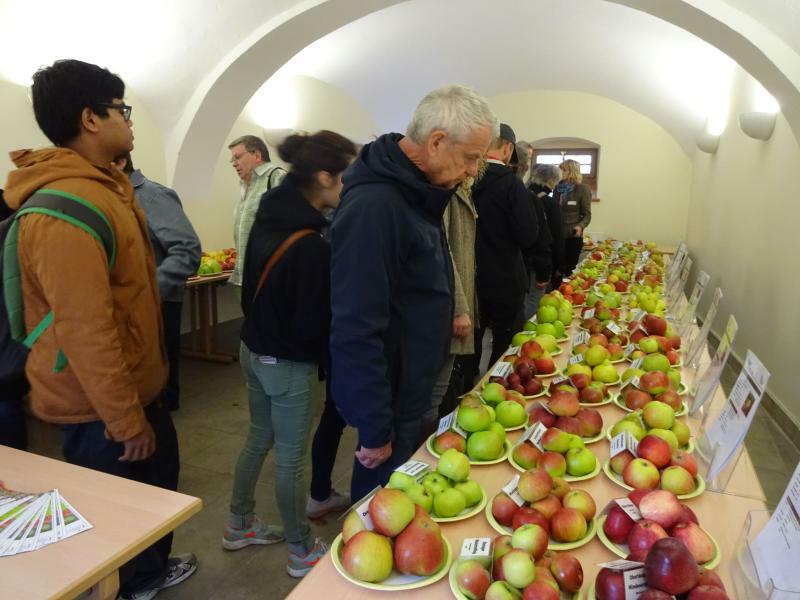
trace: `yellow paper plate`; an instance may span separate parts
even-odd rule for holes
[[[543,386],[541,392],[537,394],[533,395],[525,396],[523,394],[523,398],[527,401],[531,401],[542,397],[548,395],[549,391],[549,390],[548,386]]]
[[[433,584],[446,576],[453,561],[452,550],[447,538],[442,536],[445,547],[445,559],[443,565],[433,574],[427,577],[422,577],[402,574],[394,570],[387,579],[379,583],[364,582],[353,577],[345,570],[341,562],[341,553],[344,546],[341,533],[334,539],[331,549],[331,556],[334,567],[345,579],[360,587],[380,591],[401,591],[421,588]]]
[[[607,477],[614,483],[625,489],[632,491],[634,488],[625,483],[622,478],[612,471],[610,467],[610,460],[604,461],[604,463],[602,468]],[[699,474],[695,477],[696,487],[692,492],[686,494],[678,495],[677,498],[683,500],[694,498],[700,495],[705,491],[706,483],[703,477]]]
[[[551,539],[548,541],[548,550],[554,550],[563,551],[575,549],[588,543],[595,537],[597,528],[597,516],[587,524],[587,534],[582,538],[574,542],[557,542]],[[502,535],[512,535],[513,531],[511,527],[506,527],[497,522],[492,513],[491,508],[491,503],[488,502],[484,512],[488,522],[493,529]]]
[[[481,512],[484,508],[487,502],[487,495],[484,488],[481,486],[482,497],[480,501],[473,506],[465,508],[459,515],[452,517],[439,517],[432,513],[430,515],[435,522],[442,523],[453,522],[465,520]]]
[[[467,596],[459,591],[456,579],[456,571],[458,566],[461,561],[456,559],[453,563],[450,569],[448,579],[451,591],[457,600],[470,600]],[[581,592],[579,591],[571,596],[566,596],[563,592],[561,598],[570,598],[570,600],[580,600]]]
[[[574,476],[567,474],[563,477],[567,482],[583,481],[591,479],[598,475],[603,467],[599,461],[600,460],[596,460],[596,466],[591,473],[581,476]],[[528,470],[524,468],[513,458],[513,450],[520,444],[516,444],[509,450],[507,458],[509,463],[519,472],[524,472]],[[598,441],[603,438],[603,432],[594,438],[588,439],[584,439],[584,444],[586,444]]]
[[[562,343],[570,341],[570,336],[566,335],[565,336],[560,338],[556,338],[557,343]]]
[[[486,465],[497,464],[505,460],[511,447],[511,443],[507,438],[504,443],[504,451],[499,458],[489,461],[475,461],[470,458],[470,465]],[[438,458],[442,455],[435,452],[433,446],[433,441],[436,434],[434,433],[426,440],[426,448],[431,455]]]
[[[596,600],[595,591],[595,583],[593,582],[587,591],[586,600]]]
[[[579,403],[580,407],[585,408],[590,408],[602,406],[607,405],[613,402],[616,395],[615,393],[609,393],[601,402],[597,403],[587,403],[581,402]]]
[[[523,429],[527,427],[527,420],[523,423],[517,426],[511,427],[506,427],[505,430],[507,432],[517,431]]]
[[[686,446],[681,446],[678,448],[687,452],[691,453],[695,450],[695,445],[692,438],[691,438]],[[606,435],[606,439],[610,442],[612,441],[611,430],[613,426],[607,430]]]
[[[608,361],[612,364],[620,364],[627,361],[628,360],[624,357],[621,358]]]
[[[608,549],[621,558],[626,558],[629,554],[629,549],[627,545],[623,544],[617,544],[609,539],[605,533],[603,527],[608,515],[600,515],[597,521],[597,536],[600,540]],[[718,565],[721,559],[721,550],[717,542],[714,538],[707,530],[702,529],[710,538],[714,547],[715,553],[711,560],[699,566],[708,569],[713,569]]]
[[[628,408],[625,404],[621,393],[616,395],[614,399],[614,403],[620,408],[627,412],[634,412],[633,410]],[[683,401],[681,407],[679,410],[675,412],[675,417],[679,417],[685,415],[688,409],[685,401]]]
[[[556,368],[556,369],[553,373],[547,374],[535,374],[534,376],[541,379],[546,379],[555,377],[559,376],[563,376],[563,373],[560,369]]]

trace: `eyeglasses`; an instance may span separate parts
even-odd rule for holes
[[[131,115],[133,107],[125,104],[109,103],[98,103],[97,106],[106,108],[110,108],[119,110],[122,114],[123,118],[126,122],[130,120]]]
[[[248,151],[246,150],[245,152],[238,154],[233,155],[230,161],[231,164],[234,164],[238,162],[247,154],[251,154],[254,152],[252,151]]]

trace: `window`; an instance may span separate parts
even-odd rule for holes
[[[535,164],[544,164],[559,165],[565,160],[574,160],[580,163],[580,170],[583,177],[583,183],[587,184],[591,189],[595,198],[597,194],[598,148],[534,148],[534,155],[533,159]]]

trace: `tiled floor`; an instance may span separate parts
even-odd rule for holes
[[[270,547],[251,547],[235,552],[225,552],[220,545],[221,533],[228,506],[234,464],[244,441],[249,422],[244,382],[238,365],[223,365],[187,360],[182,365],[182,408],[173,414],[180,441],[182,467],[180,491],[203,499],[204,510],[176,531],[174,546],[176,552],[194,551],[200,560],[200,569],[189,581],[158,594],[158,599],[179,600],[267,598],[271,600],[285,597],[297,582],[285,573],[286,546],[282,545]],[[800,452],[783,433],[765,410],[757,413],[746,442],[770,505],[778,501],[800,456]],[[268,456],[257,491],[257,510],[267,522],[279,522],[272,489],[273,458]],[[354,432],[348,428],[340,446],[334,473],[334,486],[341,491],[349,491],[349,478],[355,441]],[[37,423],[32,430],[33,445],[32,451],[56,457],[60,454],[57,430]],[[313,523],[314,533],[331,541],[341,526],[334,517]],[[237,348],[235,324],[230,324],[223,343],[232,349]],[[729,368],[722,383],[729,390],[735,376]],[[320,387],[316,409],[317,418],[322,408]]]

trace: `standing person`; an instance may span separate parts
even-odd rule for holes
[[[161,308],[167,356],[169,364],[169,374],[164,393],[164,400],[169,410],[178,410],[180,403],[180,384],[179,377],[180,355],[180,333],[182,306],[186,279],[196,273],[201,259],[201,245],[191,223],[185,214],[179,197],[175,191],[146,178],[139,169],[135,169],[129,153],[116,161],[118,165],[129,178],[139,203],[147,218],[149,236],[155,254],[157,279],[161,298]]]
[[[455,409],[454,403],[443,400],[448,390],[457,356],[474,354],[474,328],[477,323],[477,300],[475,288],[475,245],[477,212],[472,199],[471,189],[475,178],[469,178],[460,185],[448,204],[444,214],[444,226],[453,265],[455,300],[454,316],[449,356],[434,385],[432,397],[432,406],[426,418],[425,432],[432,433],[436,428],[437,420]],[[452,399],[461,394],[462,381]]]
[[[235,551],[251,544],[270,544],[288,540],[289,550],[286,570],[291,577],[303,577],[327,552],[327,544],[313,536],[306,514],[305,452],[309,435],[312,410],[311,383],[320,365],[327,365],[330,318],[330,246],[320,233],[327,223],[322,211],[337,207],[342,186],[342,173],[357,152],[352,142],[329,130],[310,135],[291,135],[279,146],[279,156],[292,167],[281,185],[265,193],[252,228],[243,275],[242,304],[244,315],[241,362],[247,383],[251,422],[248,437],[237,461],[230,510],[222,540],[223,548]],[[275,446],[275,495],[284,528],[264,525],[255,515],[255,489],[266,454]]]
[[[240,199],[234,211],[234,228],[233,237],[237,255],[237,259],[229,281],[241,295],[242,280],[249,235],[263,194],[280,184],[287,172],[270,161],[270,156],[266,145],[262,139],[253,135],[246,135],[235,139],[228,147],[231,151],[231,163],[240,179]]]
[[[24,371],[24,351],[21,345],[14,344],[14,348],[8,348],[9,355],[3,354],[4,362],[0,367],[0,444],[23,450],[27,449],[27,435],[26,420],[23,405],[25,396],[28,392],[29,386]],[[0,188],[0,222],[10,217],[13,213],[4,200],[3,190]],[[11,334],[5,331],[0,331],[0,339],[6,339]],[[5,326],[5,320],[0,320],[0,326]]]
[[[516,153],[518,157],[518,163],[516,171],[516,175],[521,179],[526,186],[530,183],[531,175],[533,152],[533,147],[529,142],[523,141],[516,142]]]
[[[359,499],[378,485],[386,483],[393,469],[405,462],[420,444],[423,416],[430,410],[432,388],[446,360],[453,329],[454,305],[453,270],[441,219],[445,208],[458,184],[476,175],[478,164],[497,132],[497,121],[486,100],[471,89],[452,84],[432,91],[419,103],[405,134],[386,134],[364,147],[346,176],[342,202],[334,218],[332,232],[331,303],[332,314],[331,347],[334,401],[345,421],[359,430],[350,497]]]
[[[534,207],[522,182],[508,165],[515,153],[515,134],[510,126],[503,123],[488,152],[486,172],[473,188],[473,197],[478,214],[476,245],[477,291],[480,310],[480,327],[475,330],[475,352],[469,360],[465,373],[466,384],[470,385],[478,374],[482,350],[481,345],[485,328],[491,327],[493,340],[490,364],[494,363],[507,349],[514,334],[522,328],[524,317],[524,299],[528,286],[526,255],[533,249],[539,235],[539,225]]]
[[[536,247],[530,257],[530,284],[525,303],[526,315],[531,316],[537,312],[540,300],[551,281],[557,279],[563,269],[563,234],[561,229],[560,212],[557,205],[551,195],[552,190],[561,178],[560,169],[554,165],[539,164],[534,167],[529,190],[540,224],[547,226],[540,229],[541,234]]]
[[[67,198],[103,216],[114,235],[116,250],[112,266],[103,244],[78,225],[47,214],[27,214],[19,222],[18,253],[26,330],[31,331],[51,312],[54,319],[32,347],[26,362],[26,374],[31,385],[30,406],[34,415],[44,421],[60,424],[64,435],[63,452],[67,462],[171,490],[177,489],[180,466],[176,433],[170,415],[160,398],[167,374],[154,255],[147,236],[147,224],[127,177],[111,164],[115,158],[133,149],[132,108],[124,103],[125,86],[122,80],[102,67],[76,60],[60,60],[33,75],[32,102],[37,124],[56,147],[36,151],[22,150],[11,154],[18,169],[9,174],[5,196],[10,209],[20,209],[34,195],[56,201]],[[159,590],[180,583],[197,570],[197,560],[191,553],[170,558],[171,533],[143,551],[120,569],[120,597],[140,600],[153,598]]]
[[[583,245],[583,232],[590,223],[591,219],[591,209],[592,193],[590,187],[582,183],[579,162],[572,160],[566,160],[559,165],[563,179],[556,185],[554,196],[560,208],[564,241],[564,275],[569,276],[574,270],[578,262]]]

